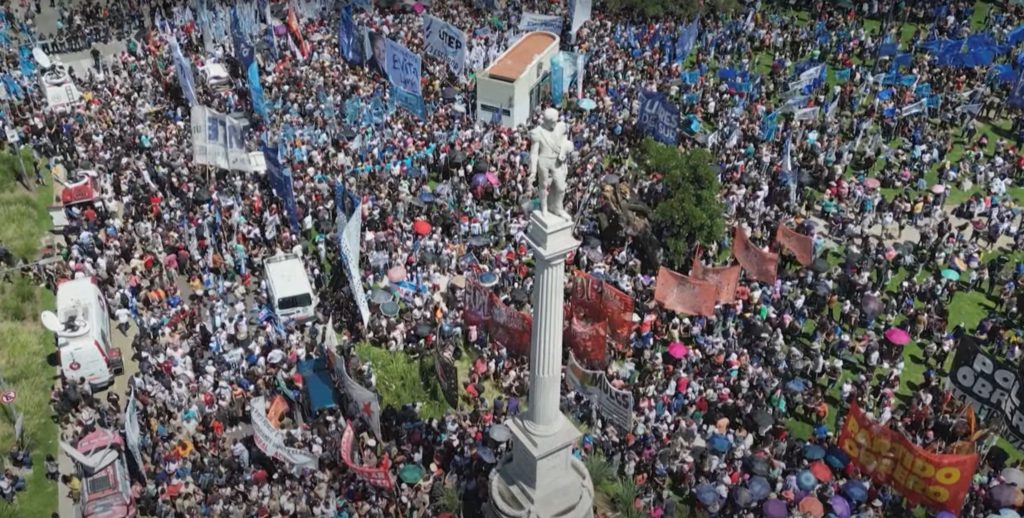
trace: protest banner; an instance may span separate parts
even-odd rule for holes
[[[528,359],[530,352],[530,337],[532,329],[532,317],[504,304],[493,291],[490,295],[490,319],[487,327],[489,335],[492,341],[504,345],[512,353]]]
[[[809,266],[813,261],[813,241],[811,237],[794,231],[784,224],[779,224],[775,238],[776,242],[786,249],[793,253],[799,263],[803,266]]]
[[[607,323],[603,320],[594,322],[588,321],[574,314],[569,317],[570,324],[564,334],[564,340],[575,357],[580,359],[586,366],[602,368],[605,366],[607,358]]]
[[[735,295],[738,287],[741,268],[738,264],[726,267],[706,267],[695,256],[691,270],[691,278],[708,282],[714,285],[716,289],[716,295],[715,300],[717,304],[729,304],[735,302]]]
[[[1011,362],[999,360],[981,351],[979,338],[968,335],[961,338],[957,346],[949,376],[949,384],[953,386],[955,397],[971,405],[980,416],[996,413],[1002,416],[1006,426],[1005,438],[1017,447],[1024,447],[1024,390],[1018,368]]]
[[[732,253],[742,267],[752,279],[763,282],[772,283],[776,280],[777,274],[778,255],[773,253],[762,250],[751,243],[745,231],[739,227],[735,227],[734,234]]]
[[[427,54],[435,57],[445,62],[456,75],[460,75],[464,72],[467,50],[467,42],[465,33],[453,25],[433,16],[423,15],[422,20],[424,40],[424,49]]]
[[[590,322],[607,321],[607,337],[622,346],[628,346],[633,325],[632,318],[634,303],[632,297],[611,285],[585,272],[576,271],[571,282],[572,289],[569,302],[574,311],[585,316]]]
[[[354,23],[351,4],[342,6],[338,32],[338,43],[340,52],[343,58],[347,62],[354,65],[362,65],[365,61],[365,51],[362,47],[362,38]]]
[[[664,267],[660,267],[656,281],[655,292],[655,300],[667,309],[681,314],[710,316],[714,315],[717,287],[710,282],[691,278]]]
[[[281,157],[280,144],[272,147],[264,147],[263,153],[270,185],[274,193],[285,205],[291,229],[296,232],[300,230],[294,193],[293,180],[289,169],[283,167]]]
[[[443,396],[448,404],[453,408],[458,409],[459,386],[457,369],[452,359],[444,355],[441,350],[441,341],[437,341],[433,352],[436,372]]]
[[[384,68],[391,84],[418,96],[422,94],[421,79],[422,60],[419,55],[413,52],[401,44],[385,38],[386,60]]]
[[[634,398],[631,392],[614,388],[603,371],[585,369],[570,351],[569,360],[566,370],[566,379],[573,390],[587,397],[594,403],[600,413],[610,422],[624,430],[632,430]]]
[[[258,448],[268,456],[291,465],[294,470],[308,469],[314,471],[318,469],[318,457],[305,450],[285,446],[285,432],[275,429],[266,413],[266,403],[264,397],[257,397],[250,400],[251,410],[251,417],[254,441]]]
[[[838,444],[850,457],[851,461],[876,484],[890,486],[911,503],[921,505],[933,510],[946,511],[956,514],[960,512],[977,465],[978,457],[975,453],[965,455],[939,454],[930,452],[916,445],[900,433],[872,420],[854,402],[839,434]]]
[[[680,110],[675,106],[663,95],[657,92],[642,91],[640,101],[640,109],[638,127],[647,135],[664,144],[675,146],[678,142],[678,135],[680,123]]]
[[[351,425],[347,425],[343,434],[340,446],[342,460],[348,469],[364,480],[372,485],[389,490],[393,489],[394,484],[389,474],[388,469],[387,461],[384,461],[382,466],[366,466],[357,464],[352,458],[352,452],[354,440],[354,432]]]
[[[138,409],[138,402],[135,396],[135,390],[133,386],[126,405],[124,423],[125,442],[128,450],[134,459],[137,466],[141,469],[137,470],[145,477],[144,465],[140,447],[141,441],[141,430],[139,422]]]
[[[463,304],[464,308],[463,313],[465,323],[469,326],[485,327],[490,319],[490,298],[491,292],[477,281],[473,279],[467,279],[465,289],[463,295]]]
[[[592,14],[593,0],[569,0],[569,12],[568,17],[570,21],[570,37],[574,39],[577,32],[582,25],[587,21],[591,19]]]
[[[286,26],[288,31],[294,39],[294,42],[298,49],[302,59],[308,58],[311,52],[311,44],[305,40],[294,9],[289,8],[286,20]]]
[[[336,217],[337,236],[343,264],[346,269],[349,287],[361,316],[364,326],[369,325],[370,311],[362,279],[360,267],[360,244],[362,236],[361,222],[362,218],[361,198],[347,189],[344,182],[338,182],[335,191]]]
[[[553,15],[544,15],[528,12],[523,12],[518,29],[525,31],[545,31],[553,33],[557,35],[561,34],[563,22],[562,17]]]
[[[193,163],[200,165],[209,165],[223,169],[253,172],[253,167],[249,152],[246,150],[243,132],[246,122],[221,113],[201,105],[196,105],[191,108],[191,128],[193,147]]]
[[[258,64],[255,59],[254,50],[248,36],[242,29],[237,8],[232,8],[231,32],[235,55],[248,82],[251,102],[254,111],[265,121],[269,121],[269,114],[259,76]]]

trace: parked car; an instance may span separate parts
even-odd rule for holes
[[[92,462],[88,464],[78,463],[82,482],[81,513],[83,518],[127,518],[136,516],[136,508],[126,462],[124,441],[120,435],[105,429],[97,429],[80,440],[76,447],[77,451]]]

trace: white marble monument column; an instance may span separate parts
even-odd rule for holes
[[[581,434],[559,410],[561,384],[562,336],[566,255],[581,244],[572,237],[572,222],[552,214],[534,211],[526,234],[536,262],[533,290],[533,325],[531,337],[530,380],[527,413],[508,422],[513,435],[513,449],[491,473],[489,516],[505,518],[589,518],[593,516],[593,486],[585,466],[570,453]]]

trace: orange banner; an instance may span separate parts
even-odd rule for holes
[[[716,289],[716,302],[719,304],[729,304],[735,302],[741,268],[739,265],[735,265],[726,267],[705,267],[695,256],[691,272],[692,278],[709,282],[715,285]]]
[[[733,255],[747,273],[749,277],[755,280],[767,283],[774,283],[777,276],[778,255],[762,250],[751,243],[745,231],[739,227],[735,227],[732,251]]]
[[[809,236],[794,231],[784,224],[779,224],[775,238],[776,242],[786,249],[793,253],[799,263],[803,266],[809,266],[813,261],[813,239]]]
[[[715,285],[709,282],[692,278],[673,271],[662,266],[658,273],[655,289],[655,300],[667,309],[683,314],[694,315],[713,316],[717,289]]]
[[[296,15],[293,9],[290,8],[286,19],[286,26],[294,39],[299,49],[303,59],[308,58],[311,51],[310,44],[306,42],[302,33],[300,25]]]
[[[958,515],[970,486],[978,460],[977,454],[957,455],[931,453],[914,444],[902,434],[868,418],[857,405],[853,404],[839,436],[838,444],[850,457],[852,462],[878,485],[890,485],[910,502],[936,510],[944,510]]]
[[[565,341],[573,353],[584,365],[603,368],[606,364],[607,344],[607,326],[605,321],[595,322],[588,322],[573,315],[565,337]]]

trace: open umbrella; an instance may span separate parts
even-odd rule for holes
[[[823,273],[829,270],[830,266],[826,260],[822,258],[816,258],[810,266],[810,269],[816,273]]]
[[[769,472],[769,466],[767,460],[762,457],[752,455],[744,459],[744,466],[747,472],[756,476],[766,476]]]
[[[735,486],[732,491],[732,497],[734,501],[739,507],[744,508],[752,506],[755,502],[755,501],[750,492],[746,487],[740,486]]]
[[[492,172],[486,172],[485,175],[486,180],[493,186],[496,187],[500,186],[500,181],[496,174]]]
[[[374,289],[372,293],[370,298],[370,302],[379,305],[392,301],[394,297],[392,293],[386,290],[378,289]]]
[[[870,189],[876,189],[880,186],[880,182],[877,178],[869,177],[864,180],[863,185],[864,183],[865,188]]]
[[[840,470],[845,468],[850,460],[848,454],[840,448],[832,445],[827,451],[824,460],[827,465],[834,469]]]
[[[1019,513],[1013,509],[1005,508],[1000,510],[998,514],[990,514],[988,518],[1021,518]]]
[[[667,352],[670,356],[676,359],[681,359],[687,356],[688,352],[688,348],[681,342],[673,342],[668,346]]]
[[[406,464],[399,469],[399,478],[404,482],[410,484],[415,484],[421,480],[425,470],[417,464]]]
[[[494,453],[490,448],[485,446],[481,446],[475,451],[482,461],[488,464],[493,464],[497,461]]]
[[[800,501],[798,505],[798,512],[810,514],[814,518],[822,518],[824,515],[824,508],[823,503],[814,496],[807,496]]]
[[[945,279],[952,281],[960,281],[960,273],[953,269],[948,268],[941,271],[941,276]]]
[[[796,378],[786,383],[785,387],[788,391],[796,393],[800,393],[804,392],[807,388],[807,384],[804,380],[799,378]]]
[[[814,475],[808,470],[801,470],[797,475],[796,483],[798,488],[805,491],[813,490],[818,485],[818,481]]]
[[[830,512],[838,518],[850,518],[852,511],[849,503],[846,499],[839,495],[833,495],[829,500]]]
[[[516,288],[511,291],[510,296],[511,300],[519,303],[523,303],[528,302],[529,298],[525,290],[521,288]]]
[[[905,345],[911,341],[910,334],[905,330],[898,328],[891,328],[886,330],[884,334],[885,338],[891,343],[898,346]]]
[[[731,447],[731,442],[726,436],[715,433],[707,440],[707,447],[712,451],[718,453],[727,453]]]
[[[831,469],[822,461],[817,461],[809,465],[808,469],[816,478],[818,480],[822,482],[829,482],[832,480],[833,476]]]
[[[811,460],[815,461],[824,458],[826,452],[824,448],[816,444],[806,444],[803,449],[803,455],[805,459]]]
[[[1017,468],[1007,467],[1000,472],[1000,477],[1007,483],[1015,485],[1018,487],[1024,487],[1024,472]]]
[[[508,441],[511,437],[511,431],[506,425],[502,424],[497,424],[490,427],[489,434],[491,439],[498,443],[503,443]]]
[[[717,505],[721,503],[721,497],[715,487],[708,483],[704,483],[698,486],[697,486],[694,493],[698,501],[707,506]]]
[[[786,518],[788,514],[787,506],[785,501],[778,499],[772,499],[765,502],[762,507],[765,518]]]
[[[992,488],[990,492],[990,497],[993,503],[998,507],[1016,507],[1024,504],[1024,494],[1021,489],[1011,484],[1002,484]]]
[[[596,107],[596,103],[593,99],[585,98],[584,99],[580,99],[577,103],[580,108],[586,111],[592,110]]]
[[[388,271],[387,274],[388,279],[390,282],[397,283],[405,280],[407,276],[407,272],[405,268],[401,266],[395,266]]]
[[[394,317],[398,315],[399,311],[399,304],[393,301],[389,301],[380,305],[380,312],[384,315],[388,317]]]
[[[756,501],[764,500],[771,492],[771,486],[765,477],[761,476],[752,476],[747,482],[747,486],[753,499]]]
[[[498,282],[498,278],[496,274],[492,272],[485,272],[479,276],[479,280],[480,284],[485,287],[489,288],[495,286]]]
[[[770,413],[763,409],[757,409],[752,412],[751,417],[757,428],[757,432],[762,435],[766,434],[774,425],[774,418]]]
[[[884,309],[884,305],[879,297],[872,294],[865,294],[862,300],[862,309],[867,318],[873,318],[879,314]]]
[[[431,232],[432,228],[431,224],[425,220],[421,219],[416,219],[413,224],[413,231],[417,234],[423,236],[427,235]]]
[[[425,191],[420,193],[419,198],[422,202],[428,204],[433,203],[436,199],[435,194]]]
[[[434,328],[430,323],[423,322],[416,325],[414,330],[417,337],[421,338],[425,338],[430,335]]]
[[[858,480],[853,480],[845,483],[841,488],[841,493],[854,502],[861,503],[866,501],[868,494],[868,490],[864,483]]]
[[[946,188],[946,186],[942,184],[936,184],[931,187],[931,192],[935,194],[941,194],[945,192]]]
[[[451,87],[444,87],[441,91],[441,96],[443,100],[447,101],[451,101],[455,99],[457,94],[456,90]]]

